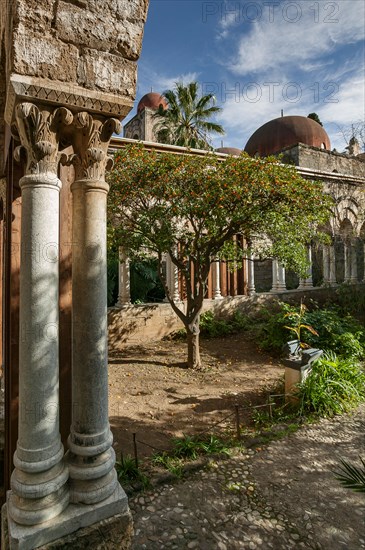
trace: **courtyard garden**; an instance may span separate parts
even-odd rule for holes
[[[186,343],[183,330],[165,340],[128,348],[110,356],[109,379],[110,415],[122,484],[138,488],[163,470],[180,478],[192,462],[205,464],[210,455],[228,455],[244,448],[260,448],[266,444],[294,432],[303,425],[346,412],[365,401],[365,377],[363,369],[365,354],[365,335],[362,322],[349,313],[351,301],[348,297],[349,290],[345,288],[338,291],[338,306],[321,306],[311,302],[307,307],[276,302],[270,307],[260,308],[255,314],[248,316],[238,311],[230,318],[217,318],[209,311],[201,317],[201,345],[202,367],[196,370],[186,368]],[[324,356],[314,364],[311,374],[298,389],[296,404],[285,402],[284,387],[283,344],[298,335],[302,345],[324,349]]]

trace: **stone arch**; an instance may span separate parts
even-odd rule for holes
[[[344,226],[345,219],[346,220],[351,223],[353,234],[358,234],[359,205],[357,201],[352,197],[341,196],[336,200],[336,204],[334,208],[334,214],[332,222],[334,234],[342,234],[345,226],[347,225],[347,221]]]

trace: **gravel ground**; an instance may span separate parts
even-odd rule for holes
[[[175,483],[167,484],[130,498],[130,505],[134,518],[135,533],[133,549],[159,550],[164,548],[210,550],[261,549],[274,549],[353,550],[365,549],[365,495],[342,488],[334,477],[333,472],[341,457],[358,463],[358,455],[365,455],[364,427],[365,423],[365,405],[352,414],[306,426],[294,433],[260,448],[247,450],[225,460],[211,463],[209,468],[190,474],[188,478]]]

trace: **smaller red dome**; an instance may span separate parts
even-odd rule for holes
[[[240,156],[242,152],[240,149],[231,147],[222,147],[215,149],[216,152],[234,156]]]
[[[144,95],[139,102],[137,108],[137,113],[141,112],[144,108],[148,108],[154,110],[158,110],[160,105],[162,105],[164,109],[167,109],[168,107],[167,103],[164,97],[160,94],[156,92],[151,92]]]

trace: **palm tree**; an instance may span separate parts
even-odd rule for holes
[[[158,118],[155,128],[159,142],[195,148],[209,149],[209,133],[225,134],[222,125],[206,120],[211,118],[215,114],[221,112],[221,108],[214,105],[215,101],[213,94],[209,94],[199,97],[198,94],[198,82],[191,82],[185,86],[178,82],[173,90],[168,90],[163,94],[169,106],[165,110],[161,104],[154,117]]]

